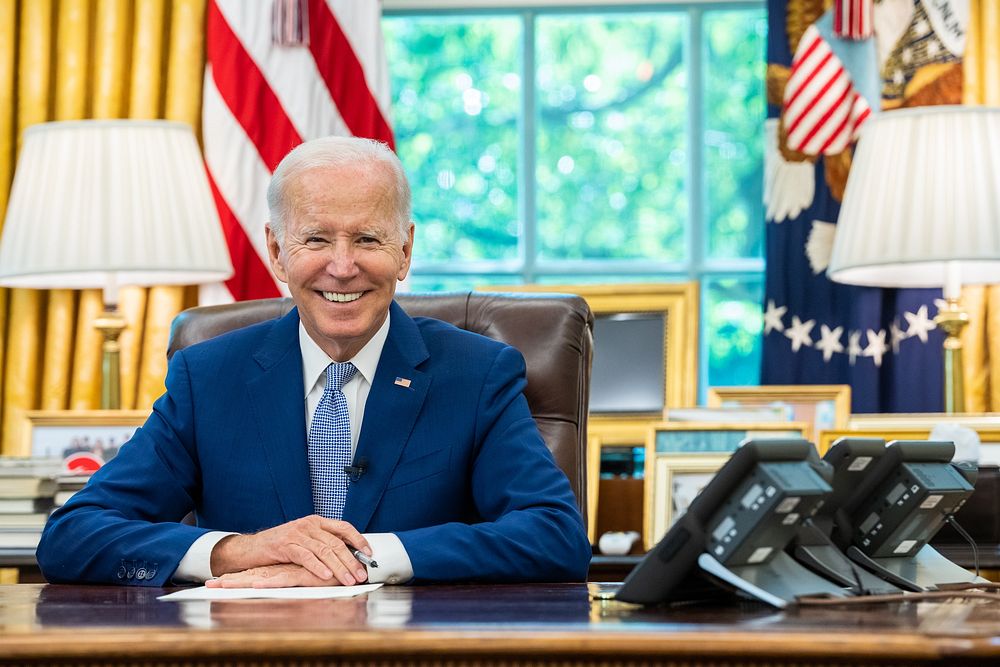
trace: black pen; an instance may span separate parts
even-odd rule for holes
[[[356,559],[367,567],[378,568],[377,562],[363,552],[352,547],[351,546],[350,550],[353,555]]]

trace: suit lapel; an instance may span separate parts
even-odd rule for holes
[[[365,531],[405,446],[424,401],[431,381],[431,375],[415,370],[428,356],[420,331],[413,321],[394,301],[391,306],[390,330],[380,358],[367,401],[355,461],[368,461],[366,472],[358,481],[351,483],[344,511],[343,518],[361,532]]]
[[[298,340],[298,309],[294,309],[274,324],[268,335],[253,355],[256,364],[247,383],[247,398],[257,423],[261,446],[276,490],[285,520],[289,521],[313,513],[306,440],[301,353]]]

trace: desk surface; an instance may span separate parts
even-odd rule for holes
[[[168,664],[289,664],[348,661],[378,664],[482,662],[492,664],[555,663],[765,665],[898,664],[997,664],[1000,659],[1000,602],[915,603],[843,609],[807,608],[781,612],[753,603],[646,609],[590,598],[587,585],[385,587],[365,597],[343,600],[285,601],[259,600],[174,603],[155,600],[162,589],[21,584],[0,587],[0,665],[35,661],[47,663]]]

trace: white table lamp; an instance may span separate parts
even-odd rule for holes
[[[197,142],[189,125],[159,120],[89,120],[47,123],[31,126],[25,131],[0,242],[0,286],[45,289],[103,288],[105,310],[95,324],[105,334],[102,408],[120,408],[118,336],[126,323],[117,311],[118,289],[122,286],[185,285],[226,280],[233,271]]]
[[[884,112],[872,117],[864,126],[857,145],[837,225],[828,275],[832,281],[858,285],[904,288],[943,287],[945,302],[934,321],[945,331],[945,407],[948,412],[962,411],[964,402],[962,379],[960,332],[969,319],[958,302],[962,283],[1000,283],[1000,107],[931,106]]]

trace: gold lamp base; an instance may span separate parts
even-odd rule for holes
[[[118,339],[126,324],[125,320],[118,311],[116,305],[106,304],[105,309],[95,321],[95,327],[103,334],[104,340],[102,346],[102,384],[101,409],[121,409],[120,373],[120,355],[121,347]]]
[[[965,412],[961,333],[969,321],[969,316],[962,308],[957,297],[950,297],[945,300],[945,306],[939,310],[933,321],[947,334],[943,345],[944,351],[944,384],[945,412],[950,413]]]

